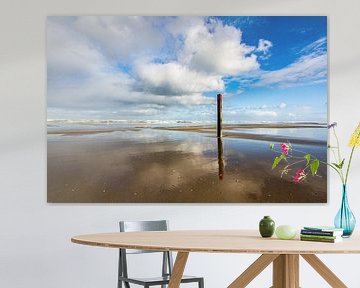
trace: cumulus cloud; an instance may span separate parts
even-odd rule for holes
[[[184,23],[186,18],[178,18],[177,21],[169,26],[173,34],[183,39],[183,46],[179,56],[179,61],[187,65],[192,69],[212,74],[221,75],[235,75],[249,71],[254,70],[259,68],[259,64],[257,61],[257,56],[252,53],[256,48],[242,43],[242,32],[238,29],[232,26],[225,25],[220,21],[212,19],[208,21],[198,18],[193,18],[186,24]]]
[[[151,21],[152,17],[124,16],[120,17],[116,16],[83,16],[77,18],[72,27],[87,37],[103,54],[117,62],[126,62],[132,60],[133,58],[146,57],[150,55],[154,55],[160,50],[164,43],[164,35],[158,31]]]
[[[222,91],[224,88],[224,83],[221,78],[221,76],[208,74],[191,70],[188,67],[175,62],[162,64],[148,63],[143,63],[136,66],[136,74],[141,84],[141,89],[157,95],[184,95],[193,93],[197,93],[199,94],[208,91]]]
[[[298,60],[281,69],[274,71],[261,71],[259,62],[269,56],[273,45],[270,40],[260,39],[257,46],[251,46],[244,42],[242,32],[239,28],[225,24],[217,18],[201,17],[137,17],[115,16],[82,16],[78,17],[49,17],[47,25],[48,104],[51,111],[56,111],[55,115],[60,115],[61,108],[66,116],[68,111],[80,111],[99,118],[103,110],[103,117],[149,117],[184,109],[193,113],[208,114],[208,105],[214,105],[214,97],[209,96],[221,92],[226,94],[226,87],[233,85],[233,92],[227,94],[235,98],[252,86],[285,87],[322,82],[326,80],[326,38],[322,38],[304,47]],[[277,106],[252,107],[237,111],[251,118],[276,118],[287,108],[286,103],[281,103]]]
[[[54,21],[49,20],[47,27],[47,54],[48,76],[50,79],[57,78],[69,78],[65,80],[69,80],[73,78],[86,77],[95,73],[108,69],[108,64],[105,57],[81,34],[69,28],[68,26],[62,25]]]
[[[213,104],[213,98],[205,96],[206,92],[220,92],[225,90],[224,77],[260,68],[254,53],[256,47],[250,47],[243,43],[241,31],[232,26],[224,25],[221,21],[202,17],[159,17],[82,16],[80,17],[49,17],[47,29],[48,85],[49,107],[69,109],[96,109],[111,110],[110,108],[125,106],[131,103],[134,114],[141,111],[147,114],[160,110],[158,105],[171,106],[183,105],[187,106]],[[155,105],[144,108],[143,105]]]

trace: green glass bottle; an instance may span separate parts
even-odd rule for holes
[[[262,237],[272,237],[274,233],[275,229],[275,223],[271,218],[270,216],[264,216],[264,217],[259,223],[259,231]]]

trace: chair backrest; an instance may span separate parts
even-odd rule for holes
[[[150,231],[167,231],[169,227],[168,222],[167,220],[157,220],[155,221],[121,221],[119,222],[120,228],[120,232],[131,232]],[[151,253],[155,253],[160,251],[158,251],[142,250],[130,249],[126,249],[126,254],[130,254]]]
[[[143,250],[129,249],[119,249],[119,276],[123,276],[128,277],[127,266],[127,259],[126,255],[129,254],[152,253],[159,253],[159,252],[163,253],[162,273],[163,277],[172,273],[173,261],[172,257],[171,252],[167,251],[166,252],[156,251]],[[119,221],[120,228],[120,232],[129,232],[152,231],[167,231],[169,227],[167,220],[160,220],[156,221]],[[128,287],[130,287],[127,282]]]

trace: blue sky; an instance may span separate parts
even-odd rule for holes
[[[48,119],[115,119],[198,120],[211,121],[215,119],[215,97],[217,93],[224,93],[224,120],[233,122],[284,121],[310,121],[327,122],[327,21],[326,17],[195,17],[136,17],[114,16],[83,16],[79,17],[49,17],[47,23],[48,105]]]

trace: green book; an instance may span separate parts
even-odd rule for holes
[[[333,243],[337,243],[342,241],[342,237],[337,237],[334,239],[321,238],[307,237],[300,236],[300,240],[303,241],[311,241],[316,242]]]
[[[341,238],[341,236],[330,236],[318,235],[314,235],[300,234],[301,237],[306,238],[322,239],[334,239]]]

